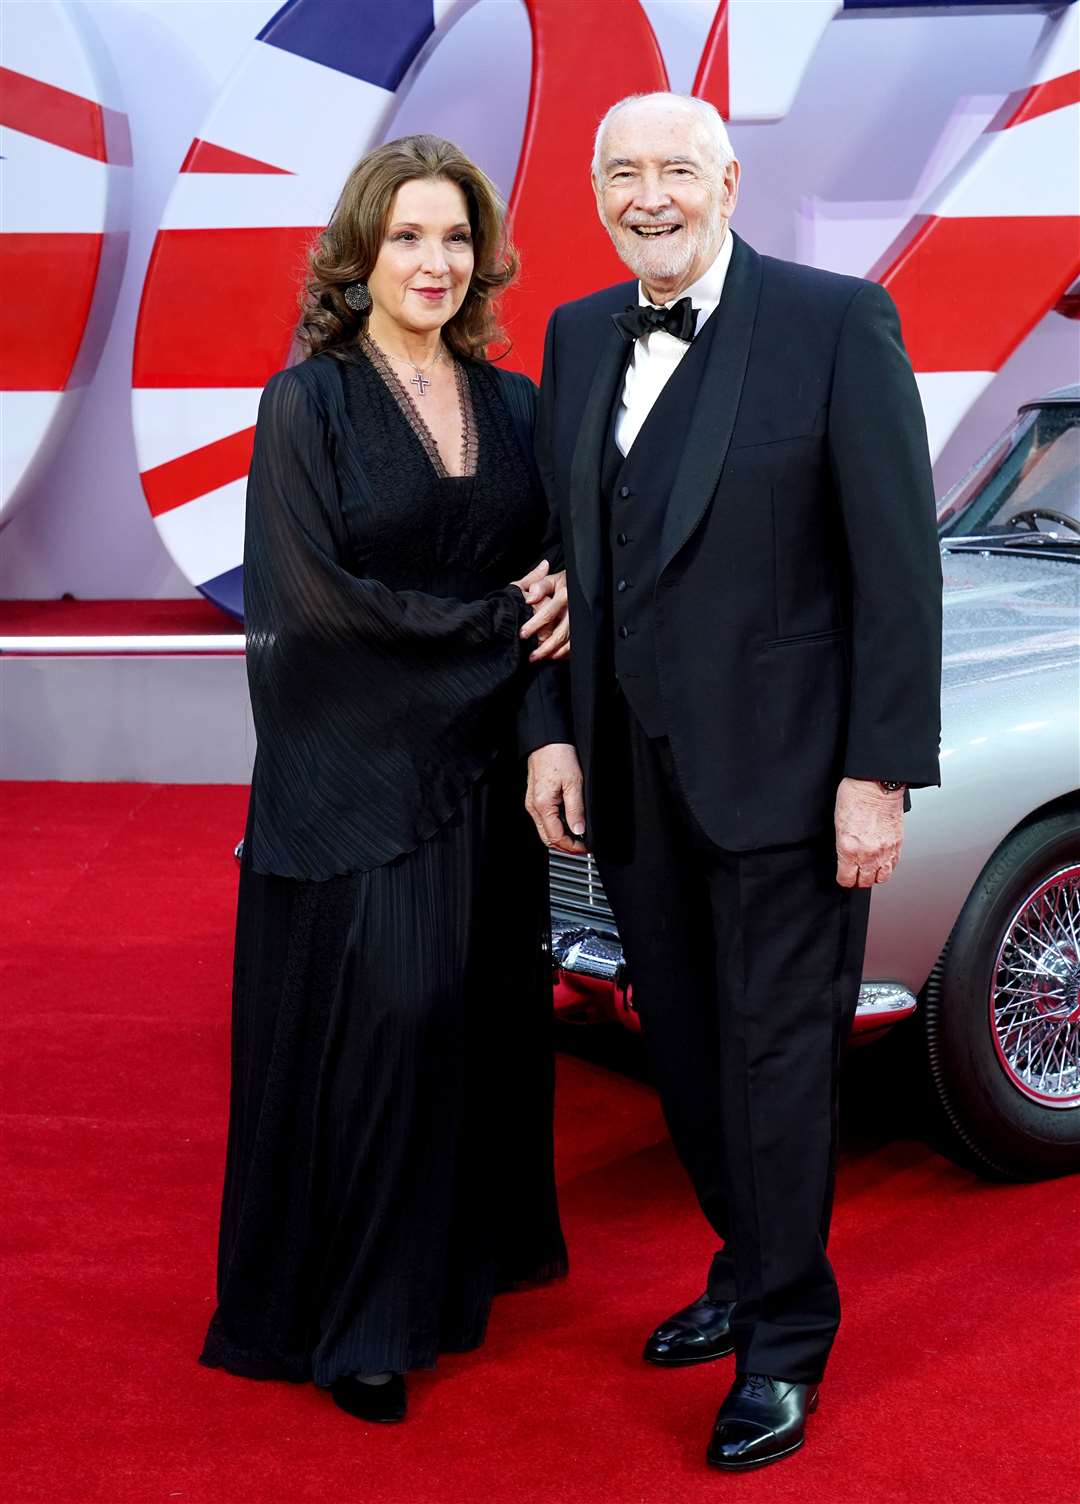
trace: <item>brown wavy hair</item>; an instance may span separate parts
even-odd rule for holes
[[[356,314],[345,301],[345,289],[354,282],[366,282],[378,257],[397,190],[406,182],[421,179],[445,179],[456,184],[465,197],[473,240],[474,271],[462,305],[443,328],[443,339],[456,355],[486,361],[490,344],[505,340],[493,303],[518,274],[518,256],[507,236],[505,208],[494,185],[482,170],[450,142],[434,135],[418,134],[387,142],[364,156],[350,172],[329,223],[312,248],[297,337],[308,358],[322,352],[342,356],[366,325],[367,313]]]

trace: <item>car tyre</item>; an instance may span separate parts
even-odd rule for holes
[[[1080,1100],[1071,1071],[1040,1075],[1050,1039],[1056,1040],[1051,1058],[1056,1066],[1080,1057],[1080,809],[1069,809],[1035,820],[1014,832],[988,862],[964,907],[925,992],[923,1014],[928,1058],[937,1098],[954,1133],[983,1166],[1011,1179],[1035,1179],[1080,1170]]]

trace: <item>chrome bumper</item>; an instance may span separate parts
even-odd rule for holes
[[[580,1005],[579,1011],[590,1014],[606,1013],[633,1028],[637,1022],[621,944],[615,936],[587,927],[562,927],[556,918],[552,931],[552,957],[557,981],[569,989],[570,999],[564,1000],[560,1012],[573,1013],[575,996]],[[853,1028],[853,1034],[871,1034],[888,1028],[917,1011],[916,998],[909,989],[898,983],[866,980],[861,986]]]

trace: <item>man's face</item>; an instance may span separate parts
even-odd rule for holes
[[[602,139],[598,181],[594,181],[599,211],[621,259],[649,290],[655,289],[668,299],[696,280],[716,257],[737,198],[739,166],[735,161],[723,169],[713,142],[693,111],[677,102],[660,101],[626,106],[612,118]]]

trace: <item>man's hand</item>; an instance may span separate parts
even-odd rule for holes
[[[844,778],[838,788],[835,809],[835,824],[837,859],[837,883],[844,887],[868,887],[888,881],[899,862],[903,840],[903,789],[893,793],[885,792],[877,782]]]
[[[545,846],[570,853],[582,853],[586,848],[582,839],[585,829],[582,775],[575,748],[570,744],[549,744],[533,752],[528,759],[528,781],[526,807]],[[564,812],[566,824],[574,836],[569,835],[560,816],[560,804]]]
[[[526,600],[533,605],[533,616],[521,629],[520,636],[525,640],[535,636],[538,644],[529,657],[530,662],[567,658],[570,651],[568,605],[565,571],[557,571],[534,584],[526,593]]]

